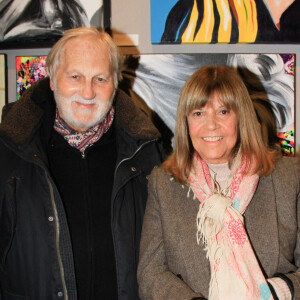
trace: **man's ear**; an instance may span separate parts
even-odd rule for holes
[[[53,80],[50,76],[50,87],[53,92],[54,90],[54,85]]]

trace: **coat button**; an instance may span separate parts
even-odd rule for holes
[[[63,292],[59,291],[57,294],[59,298],[60,296],[60,298],[63,297]]]
[[[131,167],[131,171],[134,172],[136,172],[136,168],[135,167]]]
[[[49,216],[48,219],[48,221],[52,222],[54,220],[53,216]]]

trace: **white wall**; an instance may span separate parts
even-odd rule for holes
[[[190,45],[151,45],[150,19],[150,0],[111,0],[111,7],[112,13],[111,20],[112,28],[114,33],[132,35],[133,39],[138,39],[138,47],[122,47],[123,54],[132,53],[136,54],[163,53],[296,53],[295,67],[296,73],[300,72],[300,59],[300,44],[296,45],[259,45],[255,44],[251,45],[247,44],[227,45],[211,45],[213,44],[203,45],[198,44]],[[8,93],[8,98],[10,102],[16,100],[15,71],[15,56],[22,55],[48,55],[49,49],[36,49],[0,50],[0,53],[6,53],[8,62],[8,78],[9,82]],[[296,94],[295,109],[295,130],[296,138],[295,136],[297,154],[299,155],[300,151],[300,105],[296,105],[300,102],[300,76],[297,75],[295,85]]]

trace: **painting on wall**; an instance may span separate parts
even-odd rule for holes
[[[139,107],[147,113],[162,133],[164,145],[168,153],[172,147],[172,140],[175,128],[177,105],[180,92],[186,80],[198,69],[206,65],[225,65],[236,67],[239,73],[244,80],[254,103],[258,118],[262,122],[266,122],[267,115],[276,125],[283,154],[293,156],[295,152],[294,147],[294,105],[295,97],[294,88],[295,66],[295,54],[217,54],[159,54],[127,55],[125,62],[125,67],[123,73],[123,80],[120,84],[121,88],[131,95]]]
[[[2,119],[2,110],[3,106],[7,103],[7,70],[6,55],[4,54],[0,54],[0,123]]]
[[[300,43],[300,20],[299,16],[300,8],[300,1],[296,0],[284,1],[279,2],[274,0],[173,0],[151,0],[151,41],[155,44],[159,43],[163,44],[206,43],[218,43],[222,44],[235,43]]]
[[[94,26],[98,28],[103,26],[103,0],[91,0],[87,1],[73,0],[60,1],[58,0],[41,0],[37,1],[31,0],[5,0],[0,2],[0,46],[3,48],[34,48],[51,47],[63,34],[65,30],[83,26]]]
[[[46,56],[16,56],[16,81],[17,97],[17,101],[21,97],[22,93],[36,81],[46,76]]]

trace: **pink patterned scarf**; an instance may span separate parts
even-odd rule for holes
[[[201,239],[206,246],[207,256],[210,262],[211,270],[211,276],[209,292],[209,300],[238,300],[242,299],[255,300],[259,299],[268,300],[273,298],[258,263],[250,243],[243,224],[243,215],[255,192],[258,182],[259,177],[256,175],[246,176],[242,175],[246,165],[242,159],[236,158],[229,178],[228,187],[221,190],[217,182],[211,176],[207,164],[195,153],[193,159],[193,167],[189,176],[189,184],[195,195],[200,202],[199,211],[197,217],[197,239],[198,245]]]
[[[80,151],[84,158],[84,152],[86,148],[90,146],[96,142],[101,138],[103,134],[107,132],[111,125],[113,121],[114,117],[114,109],[112,106],[106,117],[100,124],[96,125],[85,132],[81,133],[76,132],[69,127],[60,117],[56,109],[56,115],[54,125],[54,129],[63,136],[70,146],[74,147]]]

